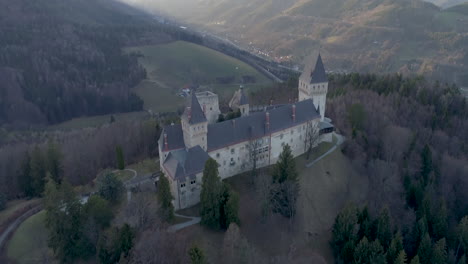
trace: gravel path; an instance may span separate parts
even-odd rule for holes
[[[329,150],[325,153],[313,161],[307,164],[306,165],[307,168],[309,168],[313,166],[314,164],[322,159],[333,152],[337,147],[341,145],[344,141],[345,140],[343,136],[335,133],[332,134],[337,137],[337,141],[335,145]]]
[[[200,223],[201,219],[200,217],[192,217],[176,214],[174,215],[180,217],[184,218],[191,219],[190,221],[174,225],[170,226],[168,229],[169,232],[175,232],[177,231],[193,225]]]

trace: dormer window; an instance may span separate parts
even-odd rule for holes
[[[235,153],[235,149],[233,147],[231,150],[231,154],[234,154]]]

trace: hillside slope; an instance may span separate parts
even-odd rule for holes
[[[20,126],[55,123],[75,117],[81,116],[140,110],[143,102],[130,91],[146,74],[143,68],[139,66],[136,58],[123,52],[122,47],[131,44],[140,44],[166,41],[171,38],[158,31],[148,18],[140,12],[123,4],[109,0],[20,0],[14,1],[0,0],[0,73],[0,125],[9,124]]]
[[[468,30],[468,15],[450,10],[443,10],[429,2],[398,0],[281,0],[223,0],[219,1],[203,0],[187,3],[185,8],[174,8],[182,0],[173,0],[170,5],[161,5],[167,0],[159,0],[155,8],[163,8],[167,13],[176,15],[181,19],[214,31],[247,45],[251,45],[252,50],[259,49],[270,55],[273,59],[292,58],[293,63],[302,63],[305,56],[321,48],[329,70],[387,72],[397,71],[408,74],[425,74],[439,80],[467,84],[468,80],[467,68]],[[142,0],[138,2],[145,6],[155,6]]]

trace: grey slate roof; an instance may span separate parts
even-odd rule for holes
[[[171,150],[175,150],[185,148],[185,146],[183,136],[182,126],[179,124],[175,125],[166,126],[165,128],[164,128],[159,140],[159,143],[163,150],[164,150],[164,133],[168,134],[167,135],[168,145],[168,149]]]
[[[266,112],[260,112],[252,113],[251,115],[215,124],[210,124],[208,127],[208,151],[210,151],[234,144],[249,140],[252,138],[257,138],[303,123],[320,117],[311,99],[296,103],[296,118],[295,123],[292,118],[292,104],[285,105],[268,111],[270,115],[270,129],[267,129],[266,124]]]
[[[204,122],[207,122],[204,112],[200,105],[195,93],[196,92],[192,92],[191,99],[191,101],[189,103],[189,107],[191,107],[191,116],[190,121],[189,119],[190,124],[196,124]],[[186,108],[184,115],[188,115],[187,111],[189,111]]]
[[[292,114],[292,104],[283,105],[279,107],[273,108],[268,111],[270,115],[270,130],[266,129],[266,112],[258,112],[252,113],[248,116],[240,117],[235,119],[208,125],[208,151],[210,151],[254,138],[262,137],[267,135],[320,117],[311,99],[295,103],[296,107],[296,121],[293,123]],[[173,125],[164,128],[161,139],[166,132],[168,136],[168,146],[170,150],[179,149],[184,148],[183,134],[181,125]]]
[[[203,171],[206,161],[210,158],[208,154],[199,146],[194,147],[189,149],[184,149],[173,151],[169,154],[164,162],[164,166],[171,175],[170,176],[177,180],[184,181],[188,177],[193,178],[197,174]]]
[[[300,78],[307,82],[311,84],[319,83],[328,82],[328,77],[327,77],[323,62],[320,54],[319,53],[315,62],[315,67],[312,60],[307,64],[306,65],[302,74]]]

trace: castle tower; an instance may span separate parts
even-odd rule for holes
[[[249,102],[248,97],[246,96],[243,88],[240,88],[234,95],[229,104],[230,108],[235,111],[240,110],[242,116],[248,116],[250,111]]]
[[[323,121],[325,116],[326,98],[328,90],[328,80],[322,60],[321,55],[319,54],[314,67],[313,61],[309,61],[311,62],[305,66],[304,70],[299,79],[299,101],[307,100],[308,99],[312,99],[315,106],[318,111],[320,108],[321,121]]]
[[[181,118],[184,142],[187,148],[191,148],[199,145],[203,150],[207,151],[207,143],[208,123],[204,111],[201,106],[194,92],[192,92],[191,99],[183,114]]]

